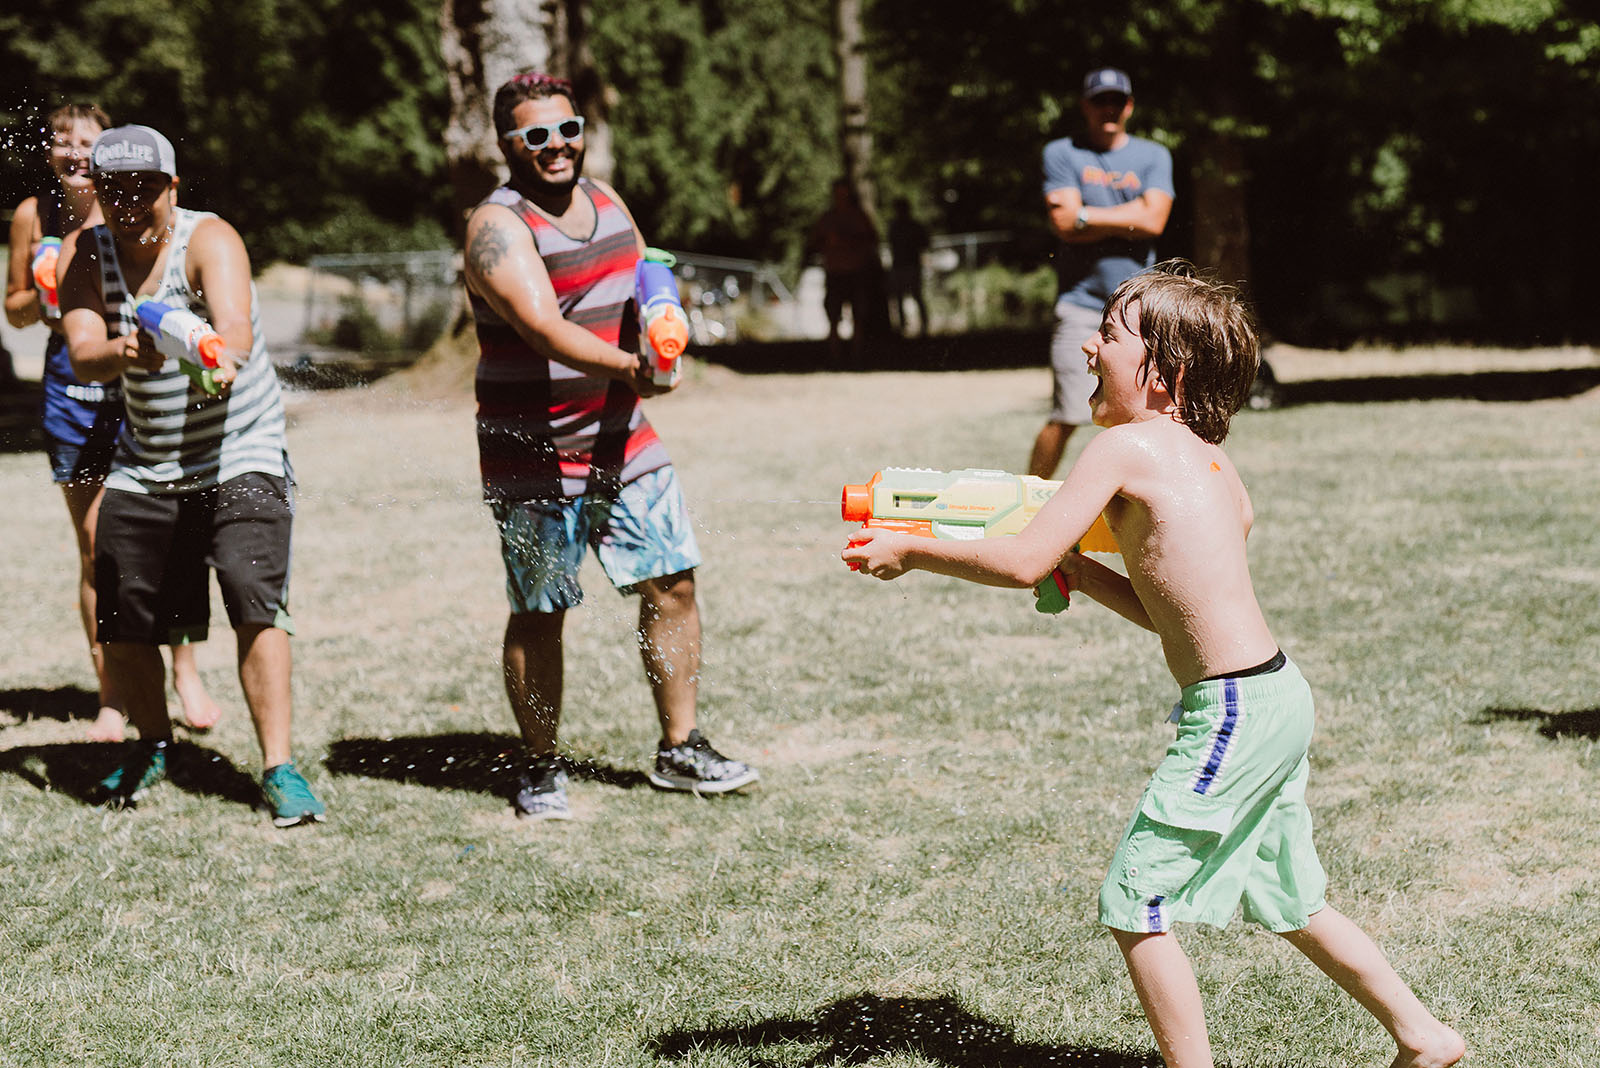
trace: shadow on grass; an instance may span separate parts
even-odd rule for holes
[[[1055,1065],[1106,1068],[1161,1068],[1161,1056],[1153,1050],[1146,1054],[1076,1046],[1054,1046],[1018,1041],[1007,1028],[970,1013],[952,998],[888,998],[865,994],[824,1005],[808,1018],[779,1018],[744,1025],[673,1031],[649,1040],[646,1050],[658,1058],[679,1059],[699,1050],[749,1050],[752,1066],[772,1063],[760,1055],[761,1047],[800,1043],[824,1045],[803,1065],[861,1065],[882,1056],[909,1053],[950,1068],[1028,1068]]]
[[[99,710],[98,694],[78,687],[68,686],[52,689],[30,688],[0,690],[0,715],[9,715],[20,721],[39,719],[51,719],[63,722],[95,719]]]
[[[1560,712],[1530,709],[1489,708],[1482,711],[1474,722],[1480,724],[1487,724],[1499,720],[1510,720],[1528,722],[1539,722],[1538,733],[1552,740],[1568,737],[1580,737],[1592,740],[1600,739],[1600,708]]]
[[[1319,403],[1362,403],[1387,401],[1466,399],[1487,402],[1521,402],[1571,397],[1600,386],[1600,368],[1561,369],[1379,376],[1363,378],[1308,380],[1278,383],[1282,406]]]
[[[1037,367],[1047,377],[1050,329],[996,329],[924,338],[887,338],[867,344],[857,353],[846,344],[833,349],[823,341],[808,340],[734,343],[694,349],[692,356],[746,374],[811,372],[958,371]],[[1308,404],[1460,399],[1513,402],[1569,397],[1600,386],[1600,367],[1485,371],[1277,381],[1268,365],[1252,407],[1281,407]]]
[[[94,806],[105,800],[98,783],[131,755],[133,743],[72,742],[22,746],[0,751],[0,774],[12,774],[41,790],[54,790]],[[167,762],[167,782],[190,793],[207,795],[253,807],[260,799],[259,785],[253,777],[232,764],[229,759],[211,749],[178,740],[170,747]]]
[[[42,386],[35,381],[12,382],[0,391],[0,453],[21,453],[44,450],[45,443],[40,417],[40,409],[42,402]]]
[[[509,800],[514,796],[523,758],[520,739],[512,735],[482,732],[458,733],[385,739],[361,738],[335,741],[329,748],[326,766],[332,773],[398,781],[435,788],[479,792]],[[648,785],[648,777],[641,771],[621,769],[578,758],[567,757],[568,771],[575,778],[626,788]]]

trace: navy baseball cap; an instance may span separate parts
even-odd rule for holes
[[[1131,97],[1133,93],[1131,81],[1128,75],[1120,69],[1106,67],[1089,72],[1083,83],[1083,98],[1088,99],[1104,93],[1113,92]]]
[[[139,125],[126,125],[104,131],[96,140],[91,153],[90,162],[90,175],[114,172],[157,172],[172,177],[176,177],[175,153],[171,142],[163,135],[150,127]]]

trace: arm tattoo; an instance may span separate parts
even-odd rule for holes
[[[503,258],[508,250],[508,239],[506,234],[491,222],[486,222],[472,239],[468,253],[474,271],[482,277],[488,277]]]

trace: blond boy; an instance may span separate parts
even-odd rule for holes
[[[1313,715],[1310,688],[1277,646],[1254,596],[1244,545],[1252,523],[1251,499],[1220,444],[1249,391],[1259,362],[1257,333],[1232,289],[1198,277],[1187,263],[1174,260],[1126,280],[1108,301],[1100,329],[1081,345],[1097,384],[1089,401],[1094,424],[1106,429],[1089,443],[1057,494],[1018,536],[978,541],[942,541],[866,530],[842,558],[885,581],[917,568],[994,586],[1036,587],[1058,568],[1068,586],[1159,635],[1169,669],[1184,692],[1173,714],[1178,736],[1157,768],[1119,845],[1099,897],[1099,916],[1116,940],[1168,1068],[1209,1068],[1213,1063],[1198,985],[1171,927],[1178,920],[1224,926],[1242,903],[1245,917],[1283,936],[1370,1012],[1397,1042],[1392,1068],[1445,1068],[1464,1057],[1463,1039],[1422,1005],[1366,934],[1327,904],[1304,796]],[[1128,575],[1071,551],[1102,512],[1117,540]]]

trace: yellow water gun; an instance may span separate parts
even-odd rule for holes
[[[843,486],[841,514],[846,522],[860,522],[865,529],[887,530],[934,538],[966,540],[1017,534],[1061,487],[1062,482],[995,470],[969,469],[947,472],[928,469],[886,468],[874,474],[865,484]],[[1057,570],[1035,590],[1037,610],[1054,614],[1069,607],[1066,578]],[[1078,543],[1077,551],[1117,553],[1119,547],[1101,515]]]

